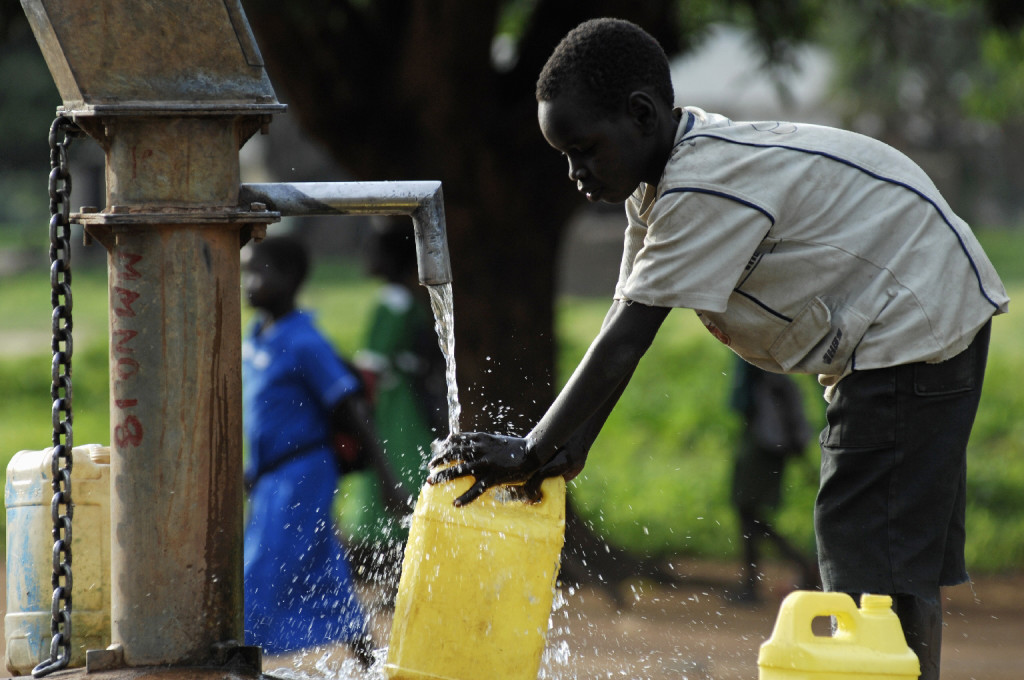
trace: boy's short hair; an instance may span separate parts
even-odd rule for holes
[[[309,272],[309,256],[308,251],[304,243],[296,237],[288,235],[269,236],[258,242],[253,244],[253,255],[258,257],[270,263],[276,269],[289,278],[297,290],[304,282]]]
[[[589,98],[594,106],[607,114],[618,111],[622,101],[634,90],[646,89],[670,106],[674,106],[674,94],[667,55],[656,40],[636,24],[622,19],[600,18],[583,22],[567,34],[559,43],[541,71],[536,87],[537,102],[551,101],[570,90]]]

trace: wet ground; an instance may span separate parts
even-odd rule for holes
[[[671,589],[660,587],[643,588],[621,609],[601,593],[588,590],[567,598],[569,612],[564,619],[569,634],[558,634],[558,616],[554,639],[566,638],[572,656],[565,672],[549,676],[560,678],[629,678],[655,680],[710,678],[717,680],[751,680],[757,677],[757,649],[771,634],[781,599],[791,590],[789,573],[772,570],[767,574],[762,602],[754,606],[730,603],[727,591],[738,571],[725,566],[694,562],[679,564],[678,572],[690,575],[694,586]],[[1024,576],[1011,578],[978,580],[973,592],[968,584],[946,591],[943,680],[1018,680],[1024,676]]]
[[[686,576],[684,584],[675,588],[639,583],[627,585],[619,591],[619,604],[606,590],[588,587],[560,592],[540,676],[541,680],[590,680],[618,678],[636,680],[753,680],[758,677],[757,656],[759,647],[770,635],[781,599],[790,591],[790,574],[780,569],[768,569],[760,604],[732,604],[727,593],[739,570],[735,566],[685,560],[674,565],[677,572]],[[1024,676],[1024,574],[1011,576],[978,578],[972,589],[968,584],[946,590],[943,680],[1018,680]],[[305,654],[297,671],[291,668],[294,658],[266,658],[263,672],[295,677],[350,678],[380,678],[378,674],[358,673],[345,653],[335,650],[331,655]],[[376,607],[374,625],[378,640],[386,641],[391,620],[387,608]],[[378,600],[379,594],[372,588],[362,592],[369,605]]]
[[[781,600],[791,591],[791,573],[771,567],[765,577],[762,600],[756,604],[731,603],[728,590],[737,580],[738,566],[697,561],[683,561],[675,564],[675,571],[686,576],[685,584],[676,588],[638,583],[624,586],[617,603],[607,590],[590,587],[559,593],[539,680],[591,680],[606,679],[655,680],[757,680],[757,659],[759,647],[771,634]],[[979,578],[972,589],[968,584],[946,590],[943,680],[1019,680],[1024,677],[1024,574],[1018,576]],[[334,678],[380,677],[354,674],[350,665],[309,657],[302,662],[306,669],[319,660],[322,671],[332,669]],[[387,640],[390,622],[386,609],[374,617],[379,640]],[[266,672],[284,668],[281,674],[295,677],[288,667],[294,659],[267,659]],[[367,590],[365,597],[372,602],[377,593]]]

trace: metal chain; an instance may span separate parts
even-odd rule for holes
[[[72,525],[73,507],[71,488],[71,475],[73,462],[72,405],[72,325],[70,196],[72,187],[67,152],[73,138],[82,133],[72,119],[61,116],[53,121],[49,134],[50,157],[49,194],[50,275],[52,311],[52,360],[51,373],[52,423],[51,478],[53,494],[51,504],[53,555],[50,658],[35,667],[31,674],[37,678],[67,667],[71,657],[72,561]]]

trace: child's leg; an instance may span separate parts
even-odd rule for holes
[[[967,350],[939,365],[922,363],[854,373],[840,382],[827,409],[828,427],[823,435],[821,484],[815,508],[815,524],[823,584],[828,591],[916,596],[915,601],[938,603],[939,587],[963,582],[968,578],[964,562],[964,516],[967,443],[979,401],[987,352],[988,326],[984,327]],[[923,653],[939,647],[930,637],[941,632],[933,611],[925,606],[908,604],[900,618],[909,628],[905,631]],[[934,659],[926,655],[921,665],[931,664]]]
[[[926,599],[912,595],[902,595],[898,594],[893,597],[895,610],[900,620],[908,646],[913,650],[918,657],[921,671],[919,680],[939,680],[942,631],[942,614],[941,601],[937,594],[934,600]]]
[[[776,531],[769,523],[765,522],[760,524],[764,537],[772,542],[783,557],[794,564],[800,571],[800,580],[799,589],[809,590],[816,589],[819,585],[819,579],[816,568],[808,558],[787,539]]]
[[[761,530],[758,525],[758,521],[753,512],[748,509],[740,508],[739,513],[740,527],[743,544],[744,574],[743,589],[738,596],[741,601],[753,601],[757,599],[759,576],[758,568],[759,556],[758,543],[761,537]]]
[[[372,638],[369,634],[364,634],[352,640],[347,643],[354,656],[365,669],[371,668],[375,660],[374,653],[376,646]]]
[[[731,500],[737,512],[743,544],[744,576],[744,589],[738,596],[741,601],[756,601],[759,580],[760,544],[773,533],[768,528],[767,518],[780,503],[782,474],[785,462],[782,456],[759,449],[747,430],[733,461]]]

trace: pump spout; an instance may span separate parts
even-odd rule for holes
[[[413,222],[420,284],[429,286],[452,282],[441,183],[437,181],[383,181],[379,182],[310,182],[288,183],[249,183],[240,185],[239,206],[247,209],[254,203],[261,203],[269,210],[278,212],[283,216],[341,215],[410,215]]]

